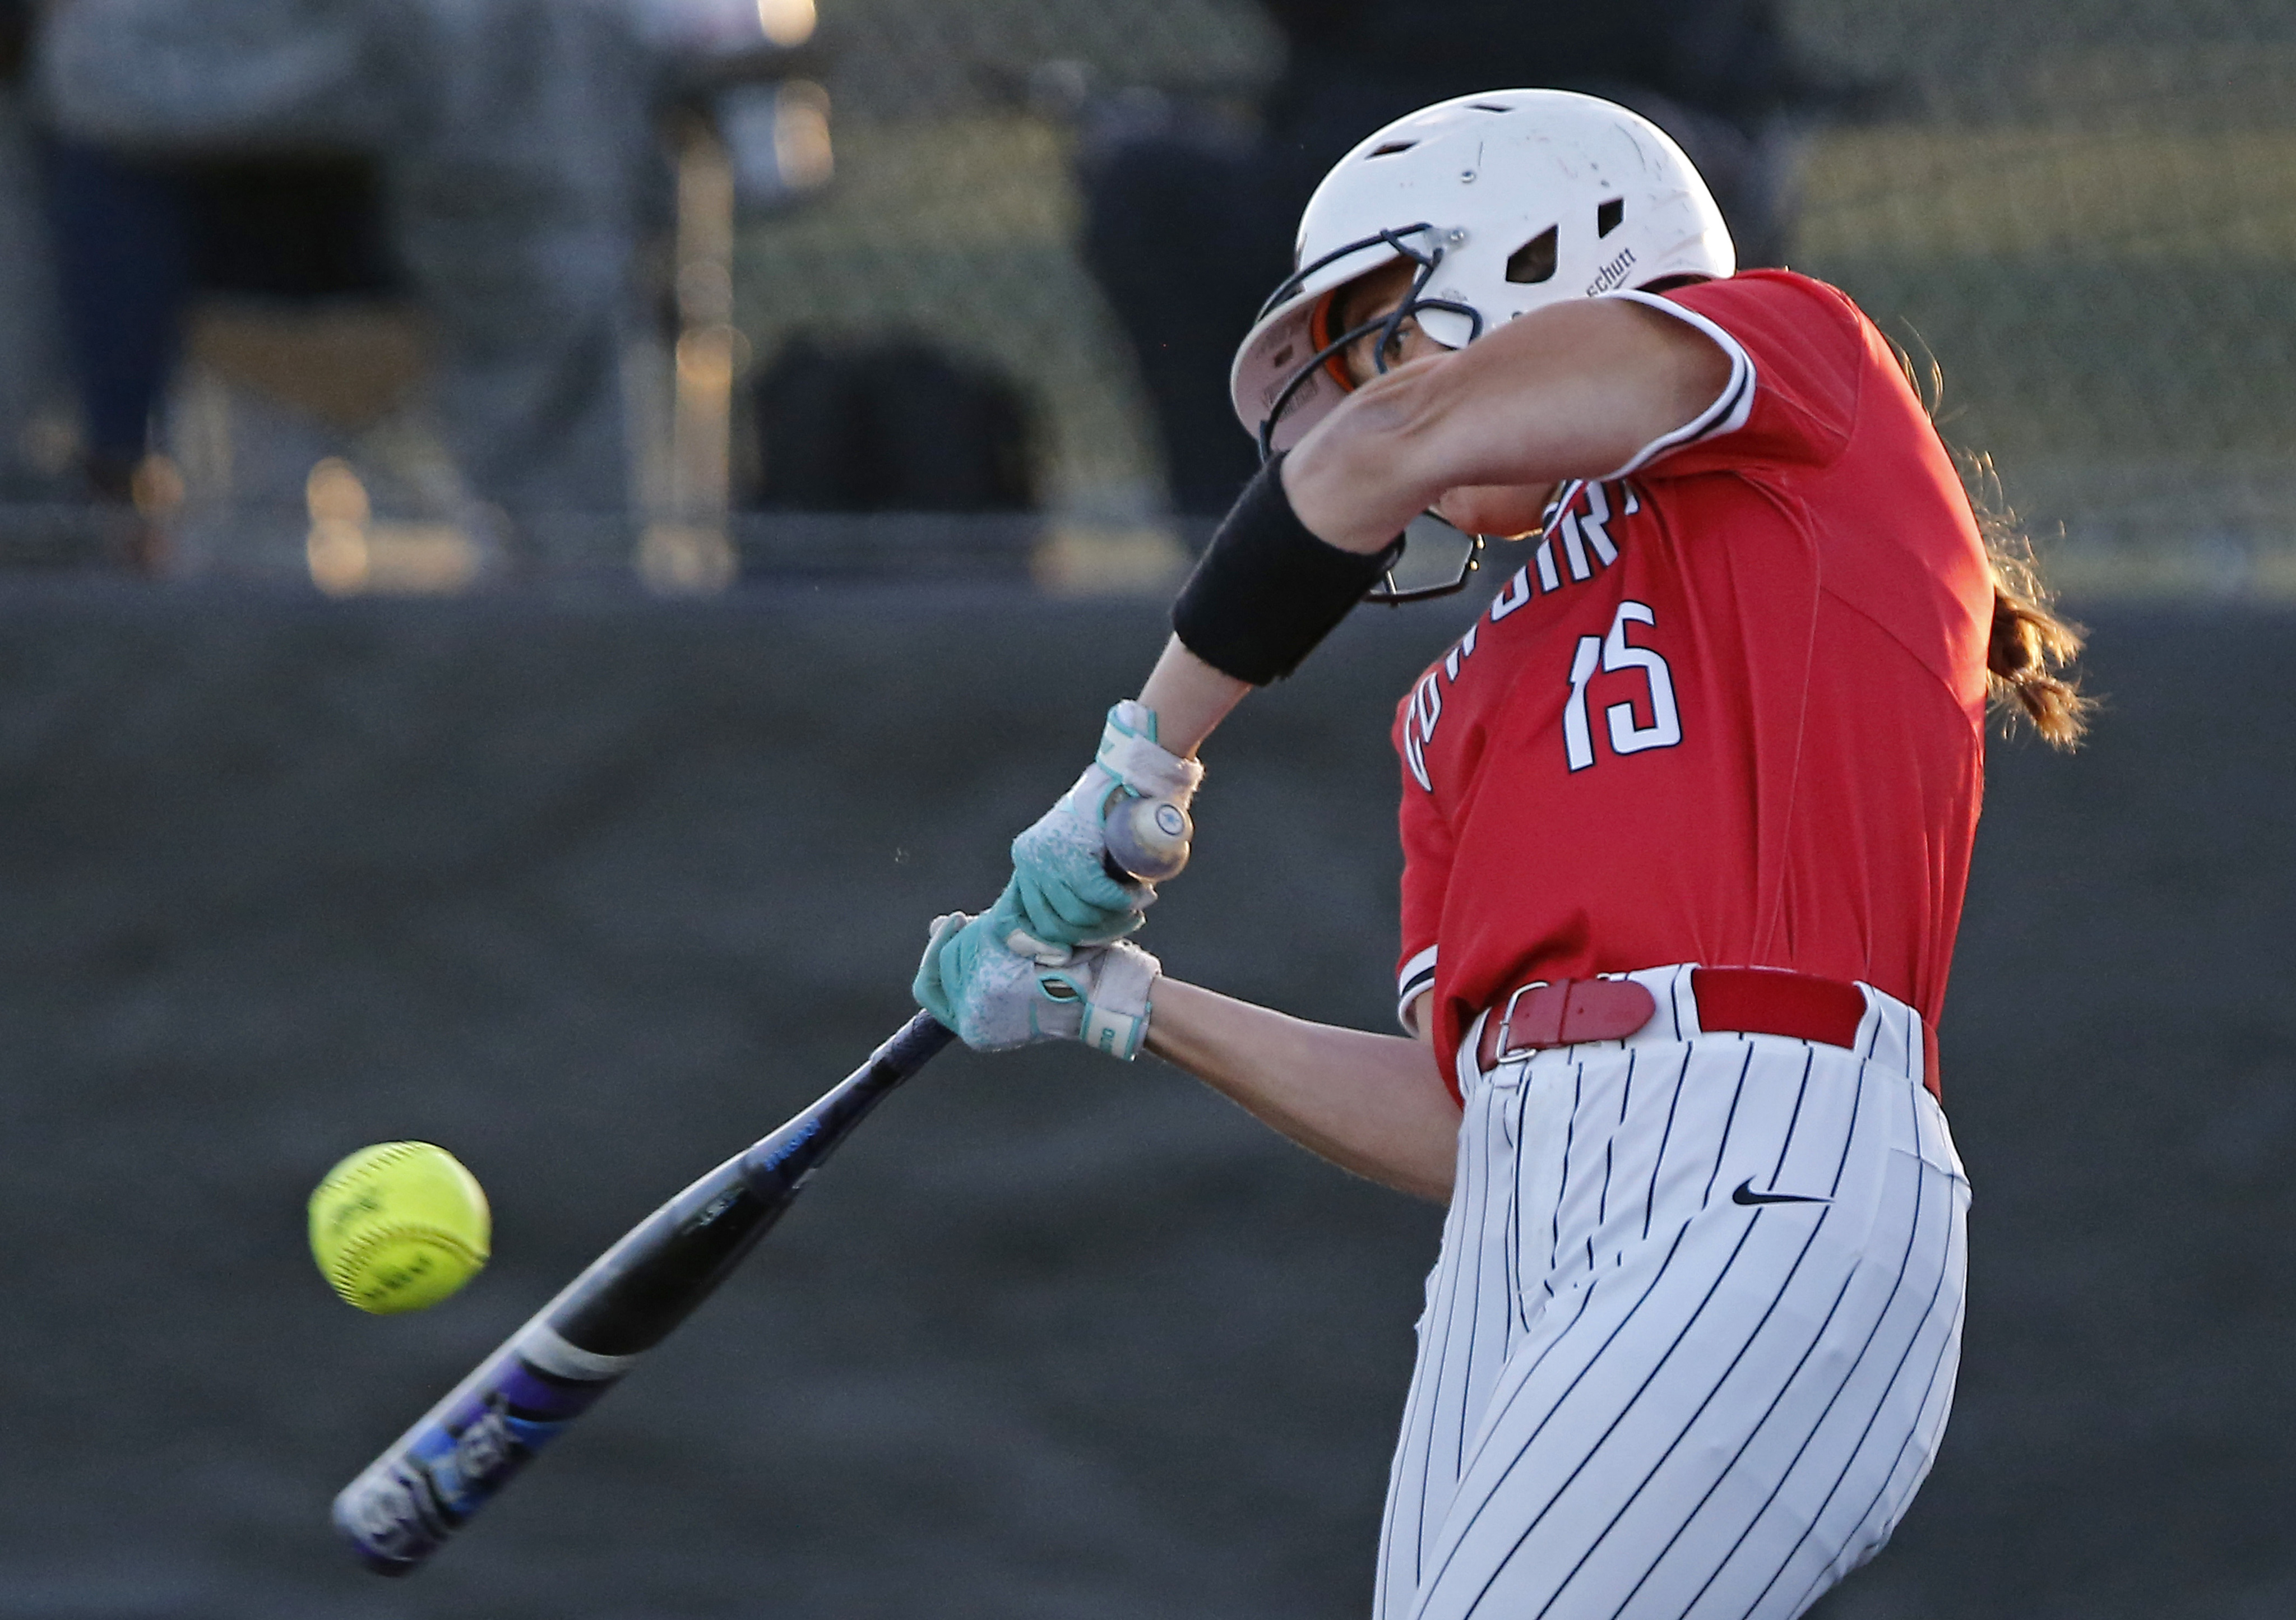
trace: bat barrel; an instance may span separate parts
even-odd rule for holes
[[[332,1521],[368,1567],[383,1574],[402,1575],[415,1570],[554,1437],[619,1380],[632,1358],[600,1356],[568,1344],[540,1318],[529,1321],[335,1498]]]

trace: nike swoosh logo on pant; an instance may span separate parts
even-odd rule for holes
[[[1831,1203],[1830,1197],[1787,1194],[1773,1192],[1758,1193],[1751,1190],[1751,1178],[1750,1177],[1734,1190],[1731,1196],[1734,1203],[1742,1206],[1789,1203]]]

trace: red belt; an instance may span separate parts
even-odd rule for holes
[[[1852,1048],[1868,1003],[1857,985],[1783,970],[1746,968],[1696,968],[1691,974],[1700,1029],[1705,1032],[1773,1035]],[[1627,1038],[1641,1031],[1656,1014],[1657,1002],[1649,988],[1628,979],[1582,979],[1528,985],[1485,1021],[1477,1053],[1481,1070],[1539,1051],[1586,1042]],[[1937,1046],[1934,1032],[1923,1019],[1923,1084],[1939,1095]]]

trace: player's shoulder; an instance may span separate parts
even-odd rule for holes
[[[1845,291],[1825,282],[1786,269],[1758,268],[1741,271],[1732,276],[1689,283],[1666,291],[1663,297],[1713,321],[1742,338],[1777,337],[1832,348],[1844,355],[1867,348],[1874,324]]]
[[[1854,433],[1869,389],[1889,386],[1894,365],[1888,344],[1845,293],[1827,283],[1791,271],[1757,269],[1668,290],[1661,297],[1717,340],[1734,360],[1734,388],[1741,403],[1737,415],[1702,440],[1703,449],[1669,455],[1666,470],[1672,475],[1762,463],[1828,465],[1841,456]]]
[[[1666,290],[1662,296],[1694,307],[1711,304],[1719,307],[1760,307],[1802,309],[1809,314],[1857,322],[1864,316],[1848,293],[1830,283],[1791,269],[1761,267],[1742,269],[1729,276],[1689,282]]]

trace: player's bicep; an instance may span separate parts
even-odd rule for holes
[[[1549,306],[1507,324],[1456,355],[1430,364],[1423,381],[1430,396],[1408,430],[1421,479],[1430,486],[1520,485],[1611,476],[1710,413],[1733,384],[1738,359],[1700,326],[1631,300],[1603,299]]]

